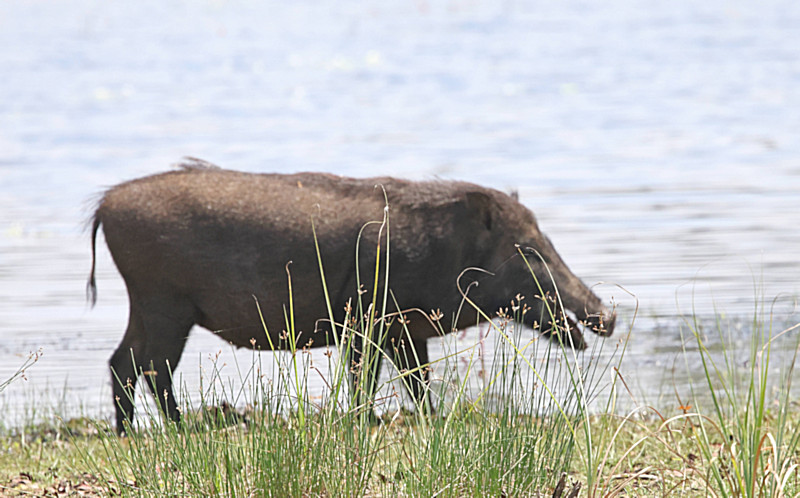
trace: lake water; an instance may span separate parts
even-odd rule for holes
[[[620,309],[619,335],[630,327],[636,302],[621,286],[639,299],[624,370],[640,391],[667,407],[678,404],[671,389],[684,389],[685,381],[666,376],[680,348],[681,313],[695,313],[705,321],[721,311],[738,321],[744,337],[757,300],[775,301],[778,328],[798,322],[795,301],[800,291],[800,6],[792,0],[690,2],[543,2],[476,0],[339,2],[173,2],[29,1],[0,3],[0,371],[0,380],[10,377],[29,352],[41,350],[41,359],[0,395],[7,424],[26,411],[57,404],[101,417],[112,413],[106,361],[121,338],[127,319],[126,291],[103,245],[98,256],[98,306],[89,309],[83,292],[90,264],[89,237],[83,226],[100,191],[121,181],[164,170],[184,155],[197,156],[237,170],[283,172],[318,170],[354,176],[389,175],[416,179],[453,178],[519,192],[572,270]],[[190,386],[198,384],[200,365],[222,348],[221,363],[233,364],[232,352],[210,333],[197,330],[191,338],[179,370]],[[476,342],[475,331],[462,340]]]

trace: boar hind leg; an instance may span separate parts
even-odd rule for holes
[[[188,334],[193,324],[193,307],[187,302],[178,302],[173,298],[152,298],[144,301],[131,298],[129,323],[124,337],[109,362],[111,371],[114,399],[116,410],[116,425],[118,433],[123,433],[125,429],[124,422],[132,423],[134,411],[134,392],[139,375],[143,375],[159,406],[172,421],[180,422],[180,417],[172,386],[172,372],[176,367],[183,351]]]
[[[403,377],[403,383],[411,396],[421,409],[425,412],[431,412],[430,400],[427,394],[430,368],[427,343],[426,339],[412,339],[409,334],[404,332],[399,340],[390,341],[389,348],[395,365]]]

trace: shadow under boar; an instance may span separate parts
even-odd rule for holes
[[[379,226],[369,221],[382,220],[388,199],[390,238],[389,301],[393,313],[395,300],[405,310],[440,310],[445,320],[458,316],[450,331],[477,324],[478,312],[463,301],[462,292],[490,316],[521,294],[529,305],[542,301],[539,295],[559,295],[564,307],[587,327],[605,336],[613,331],[616,316],[568,268],[538,227],[532,212],[509,195],[470,183],[451,181],[412,182],[387,177],[356,179],[318,173],[280,174],[253,174],[220,169],[195,159],[177,170],[133,180],[108,189],[99,202],[92,224],[92,266],[87,289],[92,303],[96,302],[95,259],[97,229],[102,225],[107,245],[128,290],[130,310],[126,333],[110,360],[118,432],[133,418],[133,394],[139,373],[147,373],[148,383],[170,419],[180,421],[169,369],[176,369],[192,325],[199,324],[235,346],[261,349],[288,348],[284,311],[288,302],[287,263],[291,273],[297,348],[334,344],[315,244],[315,231],[335,323],[342,324],[348,300],[357,299],[356,266],[358,260],[362,282],[373,282]],[[428,368],[417,368],[429,362],[426,340],[439,332],[427,316],[408,313],[405,328],[397,320],[389,327],[385,351],[399,369],[416,370],[409,383],[412,396],[422,399]],[[543,306],[533,306],[522,321],[546,333],[571,330],[561,338],[579,349],[585,345],[574,320],[564,316],[560,326],[551,322]],[[253,297],[258,300],[270,337],[266,334]],[[529,262],[543,289],[539,289],[524,260]],[[360,255],[356,255],[357,240],[363,227]],[[353,362],[358,363],[358,345]]]

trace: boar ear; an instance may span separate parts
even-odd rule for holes
[[[467,210],[471,217],[485,226],[487,230],[491,231],[493,223],[493,210],[494,206],[492,197],[483,192],[475,191],[466,193],[466,204]]]

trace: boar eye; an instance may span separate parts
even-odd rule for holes
[[[550,263],[549,259],[546,254],[538,251],[532,246],[520,246],[520,250],[521,250],[524,256],[530,260],[534,259],[537,261],[542,261],[546,264]]]

